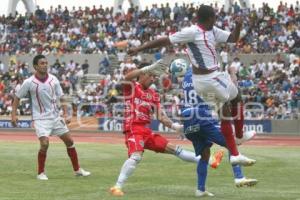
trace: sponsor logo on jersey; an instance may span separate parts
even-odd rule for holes
[[[191,82],[183,82],[182,87],[184,88],[182,89],[193,87],[193,83]]]
[[[143,106],[151,106],[151,104],[150,103],[138,98],[135,98],[134,101],[135,104]]]

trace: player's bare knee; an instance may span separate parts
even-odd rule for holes
[[[142,159],[142,154],[140,153],[135,153],[137,152],[133,153],[132,153],[130,157],[130,159],[134,160],[138,165],[139,161],[140,163]]]
[[[231,112],[230,107],[228,103],[225,103],[222,107],[222,109],[220,113],[220,118],[222,119],[226,118],[231,117]]]
[[[176,154],[176,151],[177,145],[171,144],[172,143],[167,143],[167,145],[166,145],[164,153],[172,154]]]
[[[72,140],[67,140],[69,141],[64,141],[65,144],[67,148],[71,148],[75,146],[74,141]]]
[[[49,141],[48,137],[44,136],[40,137],[39,136],[40,146],[44,148],[48,148],[49,142]]]
[[[74,142],[71,136],[67,133],[68,134],[65,134],[61,136],[60,137],[61,140],[65,143],[66,147],[70,148],[71,147],[74,145]]]
[[[41,145],[40,147],[40,151],[47,152],[48,148],[48,146],[46,144],[45,146]]]
[[[49,146],[49,141],[45,140],[46,141],[40,141],[40,150],[43,151],[47,151],[47,150]]]
[[[207,147],[202,151],[201,156],[201,160],[203,160],[208,161],[210,157],[210,149],[211,148]]]

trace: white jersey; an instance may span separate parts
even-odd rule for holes
[[[193,65],[196,67],[211,70],[215,70],[219,68],[216,51],[215,47],[217,43],[226,42],[230,34],[230,32],[221,29],[214,26],[212,30],[207,31],[198,25],[193,25],[173,34],[169,36],[169,38],[172,44],[181,43],[186,44],[188,48],[187,52]]]
[[[25,80],[20,88],[16,93],[17,98],[24,98],[28,93],[30,94],[32,110],[32,116],[33,120],[55,119],[55,118],[59,117],[59,100],[63,95],[62,89],[58,80],[54,75],[48,74],[48,78],[43,82],[34,75]]]

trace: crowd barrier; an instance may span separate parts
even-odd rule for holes
[[[259,134],[285,135],[300,135],[300,120],[245,120],[244,130],[247,131],[254,130]],[[111,118],[98,118],[98,125],[93,127],[88,130],[95,132],[116,132],[120,133],[123,131],[122,126],[123,128],[123,123],[121,119]],[[174,131],[165,126],[157,120],[153,120],[150,127],[153,131],[163,133],[174,133]],[[17,129],[27,129],[32,127],[32,123],[31,120],[19,120]],[[9,120],[0,120],[0,133],[2,129],[15,129]],[[85,130],[86,126],[82,128],[76,128],[77,131]]]
[[[62,62],[66,62],[67,64],[72,60],[79,63],[80,64],[84,63],[84,60],[87,59],[90,65],[89,69],[89,73],[96,73],[97,75],[99,68],[99,62],[106,56],[103,54],[63,54],[57,55],[51,54],[47,56],[48,61],[50,65],[54,63],[56,59],[59,59],[61,63]],[[229,61],[232,61],[234,57],[239,57],[242,62],[246,65],[248,65],[254,61],[255,60],[259,61],[260,60],[267,62],[276,57],[276,54],[262,54],[255,53],[251,54],[245,54],[229,55]],[[6,55],[0,55],[0,61],[4,62],[5,67],[6,71],[9,65],[10,61],[11,60],[17,60],[23,62],[27,62],[29,65],[30,70],[33,71],[32,64],[33,55],[26,54],[24,55],[16,55],[12,56]],[[143,54],[142,57],[149,61],[154,60],[155,60],[153,54]],[[281,53],[282,58],[286,59],[288,58],[285,54]],[[173,54],[171,57],[175,58]]]

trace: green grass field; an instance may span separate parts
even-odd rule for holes
[[[126,153],[124,145],[92,144],[82,143],[77,145],[77,150],[79,154],[82,167],[92,172],[91,177],[74,177],[68,157],[63,144],[50,144],[46,166],[49,181],[36,181],[36,157],[38,144],[29,142],[23,143],[16,143],[0,142],[0,200],[98,200],[119,199],[142,200],[176,200],[197,199],[194,195],[196,185],[195,164],[184,162],[170,155],[165,155],[146,152],[143,160],[134,174],[127,183],[124,189],[126,195],[120,198],[110,196],[107,189],[115,183],[121,166],[126,158]],[[244,168],[245,175],[252,178],[256,178],[260,181],[257,186],[249,188],[236,188],[233,183],[232,172],[226,159],[217,170],[210,169],[206,188],[217,196],[204,199],[236,200],[240,199],[247,200],[300,200],[300,148],[292,147],[259,147],[249,146],[240,148],[243,153],[257,159],[257,164],[252,167]]]

